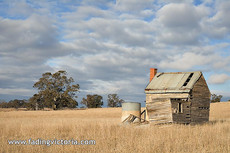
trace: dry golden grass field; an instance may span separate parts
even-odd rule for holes
[[[103,108],[97,109],[75,110],[45,111],[19,111],[2,109],[0,112],[0,153],[14,152],[12,153],[21,152],[31,153],[50,152],[101,152],[106,153],[115,152],[122,153],[120,152],[131,153],[137,152],[148,153],[162,153],[173,152],[178,153],[182,152],[191,153],[211,153],[215,152],[226,153],[230,152],[230,102],[222,103],[211,104],[210,113],[210,122],[200,125],[179,125],[175,124],[165,125],[149,125],[133,126],[135,125],[125,126],[121,125],[120,121],[121,113],[121,108]],[[43,140],[73,140],[96,140],[96,145],[56,145],[54,144],[49,146],[45,145],[9,145],[8,140],[27,140],[30,138],[33,140],[39,140],[39,138]]]

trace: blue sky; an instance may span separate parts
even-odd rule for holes
[[[202,71],[206,79],[212,93],[224,95],[224,100],[230,99],[230,21],[228,16],[230,13],[230,1],[220,0],[201,0],[197,1],[189,0],[181,2],[180,0],[96,0],[98,1],[86,0],[77,1],[71,0],[61,0],[57,1],[47,0],[36,1],[24,0],[0,0],[0,99],[7,100],[18,98],[28,98],[38,91],[32,88],[33,84],[40,78],[42,73],[48,72],[55,72],[59,70],[66,70],[74,79],[81,86],[78,101],[88,94],[99,94],[104,96],[104,100],[106,103],[106,95],[112,93],[116,93],[122,98],[127,101],[133,101],[144,102],[145,98],[144,89],[148,83],[149,77],[149,68],[154,67],[158,68],[158,72]]]

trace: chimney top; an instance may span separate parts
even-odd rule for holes
[[[151,82],[154,77],[155,76],[157,72],[157,68],[150,68],[150,81],[148,82]]]

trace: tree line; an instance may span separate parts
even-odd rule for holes
[[[15,99],[13,100],[8,101],[10,102],[6,102],[2,100],[1,102],[0,100],[0,107],[3,108],[28,108],[28,103],[29,105],[28,100],[24,100],[26,99],[22,100]]]
[[[0,102],[0,107],[3,108],[20,108],[37,109],[50,108],[54,109],[71,108],[75,108],[78,106],[78,102],[76,101],[77,95],[75,95],[79,92],[80,88],[80,84],[74,84],[74,79],[71,77],[67,78],[67,72],[65,71],[59,71],[53,74],[49,72],[44,73],[40,79],[32,86],[37,89],[38,89],[38,93],[34,94],[29,100],[17,100],[19,99],[12,100],[8,102]],[[95,94],[89,94],[84,98],[82,99],[81,103],[84,107],[91,108],[99,108],[103,106],[104,102],[103,103],[103,98],[101,95]],[[121,105],[124,101],[124,100],[120,98],[117,94],[109,94],[107,99],[108,107],[121,107]],[[221,95],[212,94],[211,97],[211,103],[220,102],[223,96]]]
[[[54,109],[71,108],[75,108],[78,106],[78,102],[76,101],[77,95],[80,89],[80,85],[75,83],[74,84],[74,79],[71,77],[67,78],[67,72],[65,71],[59,71],[53,74],[49,72],[44,73],[40,79],[32,86],[37,89],[38,89],[38,93],[34,94],[29,100],[20,100],[16,99],[8,102],[2,102],[0,103],[0,107],[5,108],[20,108],[37,109],[50,108]],[[103,98],[101,95],[95,94],[89,94],[84,98],[82,99],[81,103],[84,107],[91,108],[99,108],[103,106],[104,102],[103,103]],[[121,107],[121,103],[125,101],[116,94],[109,94],[107,99],[108,107]]]
[[[223,96],[221,95],[211,94],[211,103],[213,103],[220,102]],[[230,101],[230,100],[229,99],[229,101]]]

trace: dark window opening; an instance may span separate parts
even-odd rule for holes
[[[209,107],[199,107],[199,109],[207,109],[208,111]]]
[[[171,98],[172,101],[188,101],[188,98]]]
[[[191,79],[194,73],[191,73],[183,85],[184,86],[186,86]]]
[[[193,95],[191,93],[190,98],[191,99],[193,99]]]
[[[183,98],[182,101],[188,101],[188,98]]]
[[[178,103],[178,113],[182,113],[182,103]]]

